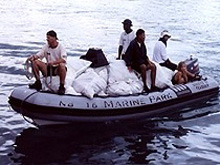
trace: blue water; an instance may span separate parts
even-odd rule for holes
[[[65,0],[50,1],[32,0],[15,0],[11,1],[0,1],[0,77],[0,165],[11,164],[149,164],[199,164],[209,165],[220,164],[220,113],[219,96],[206,102],[199,102],[192,106],[180,109],[171,109],[169,114],[149,118],[142,122],[122,123],[108,123],[96,125],[90,124],[57,126],[38,129],[25,121],[22,117],[10,108],[8,102],[8,96],[15,87],[29,83],[25,76],[23,69],[23,64],[28,55],[36,53],[46,41],[45,33],[53,28],[58,34],[59,40],[66,46],[69,57],[83,55],[89,47],[99,47],[108,55],[116,55],[120,33],[123,31],[121,22],[126,18],[130,18],[133,22],[133,29],[144,28],[147,34],[146,44],[148,45],[148,53],[151,58],[154,45],[159,36],[159,32],[165,29],[169,30],[172,35],[171,39],[168,43],[167,51],[172,61],[176,62],[187,59],[193,53],[199,60],[202,73],[214,77],[220,84],[220,71],[219,67],[220,49],[219,29],[220,25],[220,0],[203,0],[199,1],[173,0],[162,1],[158,0],[123,0],[119,1],[113,0],[92,1],[82,0],[69,1]]]

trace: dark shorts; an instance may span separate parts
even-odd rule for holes
[[[57,66],[51,66],[53,67],[47,66],[47,75],[45,76],[48,76],[53,75],[51,76],[56,76],[56,72],[55,71],[57,70]]]
[[[47,75],[45,76],[50,76],[52,73],[52,76],[56,76],[57,74],[56,75],[57,66],[51,66],[53,67],[47,66]],[[66,69],[67,72],[67,67],[65,67]]]
[[[166,62],[160,63],[159,62],[160,65],[166,67],[171,70],[174,71],[177,69],[177,65],[173,63],[168,59],[169,60],[164,61]]]
[[[145,64],[147,67],[149,64],[149,62],[147,61],[143,62],[145,63],[137,64],[132,64],[131,68],[132,66],[132,70],[133,69],[139,73],[141,73],[141,68],[139,67],[143,64]]]

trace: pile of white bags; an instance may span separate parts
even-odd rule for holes
[[[89,67],[92,62],[84,60],[77,58],[68,59],[66,82],[65,83],[66,90],[66,94],[80,95],[84,95],[89,98],[93,98],[95,94],[100,95],[127,95],[141,93],[143,90],[143,84],[141,78],[138,77],[135,71],[129,72],[123,60],[110,60],[109,65],[97,68],[93,68]],[[174,73],[170,70],[155,63],[157,69],[156,74],[156,81],[155,83],[158,88],[163,88],[172,86],[171,80]],[[47,83],[44,79],[43,83],[43,90],[50,90],[56,93],[60,85],[59,76],[53,76],[51,81],[49,76],[47,79]],[[147,71],[147,85],[150,89],[151,83],[150,71]]]
[[[173,85],[171,81],[174,74],[175,73],[171,70],[165,67],[161,66],[158,63],[151,61],[155,64],[156,68],[156,73],[155,86],[161,89],[168,87],[174,86]],[[147,75],[146,82],[149,89],[150,89],[151,85],[151,75],[150,77],[151,71],[149,70],[147,71]]]
[[[80,93],[88,97],[89,98],[93,98],[94,95],[97,94],[105,92],[107,85],[107,79],[108,75],[107,74],[107,70],[105,67],[101,67],[101,69],[96,69],[90,68],[88,69],[82,74],[73,81],[72,85],[76,92]]]
[[[109,72],[108,86],[107,90],[107,94],[112,95],[126,95],[140,93],[143,91],[143,85],[142,81],[138,79],[137,75],[133,72],[129,72],[124,61],[122,60],[115,60],[110,63],[108,68]]]

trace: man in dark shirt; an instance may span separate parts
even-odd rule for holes
[[[144,85],[144,89],[147,93],[148,92],[150,91],[147,86],[146,83],[146,72],[147,70],[151,70],[151,79],[152,83],[151,87],[151,91],[154,91],[158,88],[155,86],[156,70],[156,66],[148,59],[146,46],[145,45],[144,43],[145,39],[145,31],[141,29],[138,29],[136,33],[136,38],[132,41],[131,42],[125,54],[125,58],[124,59],[128,68],[129,71],[132,71],[132,69],[136,70],[137,72],[141,73],[142,79]]]

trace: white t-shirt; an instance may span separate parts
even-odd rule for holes
[[[119,44],[119,45],[123,47],[122,52],[122,54],[126,54],[125,53],[131,41],[135,39],[135,36],[134,31],[133,31],[127,34],[124,30],[124,33],[123,31],[120,37]]]
[[[67,54],[65,49],[64,46],[62,46],[59,42],[58,45],[56,48],[52,48],[48,46],[50,45],[46,44],[45,44],[41,50],[36,54],[40,59],[43,59],[45,57],[47,62],[52,62],[56,61],[60,59],[65,59],[63,60],[67,61]]]
[[[168,58],[168,57],[166,53],[166,47],[164,43],[160,41],[157,41],[154,48],[153,55],[153,61],[158,62],[156,63],[161,63],[165,62]]]

